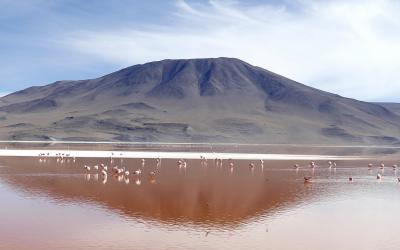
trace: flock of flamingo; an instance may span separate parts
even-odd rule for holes
[[[138,177],[141,176],[145,165],[146,159],[141,159],[141,167],[136,170],[131,172],[124,167],[113,166],[110,170],[107,165],[103,163],[91,166],[87,165],[83,165],[83,168],[86,174],[94,173],[102,175],[103,183],[106,183],[108,175],[112,175],[122,182],[123,179],[127,183],[129,183],[129,176],[133,175]],[[70,154],[62,153],[57,153],[56,155],[57,163],[63,163],[76,162],[76,157],[72,157]],[[161,158],[156,158],[156,170],[148,172],[151,182],[154,182],[159,169],[161,166]],[[177,166],[181,169],[186,169],[188,165],[186,160],[180,158],[177,162]],[[46,158],[50,157],[49,153],[39,153],[39,162],[47,162]],[[318,165],[313,161],[304,167],[313,170],[322,167]],[[208,166],[208,160],[205,156],[200,156],[200,162],[201,166]],[[215,158],[214,161],[214,165],[218,167],[223,167],[223,159]],[[235,165],[233,159],[228,159],[228,168],[232,173]],[[328,161],[328,169],[332,169],[336,170],[337,167],[337,163],[333,161]],[[313,182],[313,176],[304,176],[304,183],[309,183]],[[113,165],[115,158],[119,158],[113,153],[111,153],[110,164]],[[249,165],[249,170],[254,171],[256,164],[252,162]],[[303,167],[296,163],[293,167],[296,171]],[[381,173],[376,174],[376,180],[381,180],[383,177]],[[371,171],[375,166],[370,162],[367,169]],[[260,166],[263,171],[264,168],[264,160],[260,160]],[[385,170],[385,164],[381,163],[379,166],[380,170]],[[392,165],[392,167],[395,171],[399,168],[397,164]],[[119,153],[121,165],[123,161],[122,153]],[[135,184],[140,185],[141,181],[137,179]],[[347,180],[352,181],[355,180],[350,176]],[[400,182],[400,177],[398,177],[396,181]]]
[[[337,165],[336,162],[328,161],[328,168],[336,170]],[[310,176],[305,176],[304,179],[304,183],[311,183],[312,181],[312,177]],[[317,166],[315,162],[313,161],[309,163],[309,167],[314,170]],[[374,166],[372,163],[369,163],[368,165],[368,169],[369,171],[373,170]],[[377,180],[381,180],[383,176],[381,175],[383,174],[379,173],[375,176]],[[382,171],[385,169],[385,164],[383,163],[381,163],[379,167]],[[398,166],[397,164],[393,164],[395,165],[392,165],[392,168],[395,172],[398,168]],[[294,167],[294,169],[298,170],[300,168],[299,164],[295,164]],[[349,181],[353,181],[354,180],[353,177],[350,176],[348,179]],[[400,177],[399,178],[398,176],[397,181],[400,182]]]

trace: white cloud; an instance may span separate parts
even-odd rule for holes
[[[172,15],[174,22],[163,25],[138,28],[124,28],[109,30],[84,30],[72,33],[69,39],[63,42],[71,49],[124,66],[168,58],[191,58],[224,56],[236,57],[314,87],[351,97],[366,100],[399,100],[395,93],[400,94],[400,18],[400,2],[393,0],[312,1],[304,0],[297,0],[293,6],[274,4],[251,5],[228,1],[211,1],[206,4],[191,4],[181,0],[176,2],[176,10]]]

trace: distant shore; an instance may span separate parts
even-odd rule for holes
[[[307,144],[285,143],[237,143],[229,142],[225,143],[207,142],[142,142],[120,141],[60,141],[56,140],[52,141],[48,140],[41,140],[27,141],[23,140],[19,141],[7,140],[0,140],[0,144],[72,144],[70,145],[78,144],[82,144],[95,145],[99,144],[110,145],[139,145],[174,146],[206,146],[210,147],[215,146],[276,146],[293,147],[316,148],[375,148],[400,149],[400,145],[374,145],[370,144],[366,145],[348,144]]]
[[[364,157],[352,156],[324,155],[312,155],[290,154],[262,154],[240,153],[230,153],[190,152],[166,152],[144,151],[113,151],[79,150],[30,150],[0,149],[0,156],[7,157],[57,157],[62,155],[64,157],[89,158],[151,158],[174,159],[180,158],[189,159],[198,159],[202,156],[208,159],[213,159],[217,158],[221,159],[225,159],[262,160],[260,159],[267,160],[353,160],[368,159]]]

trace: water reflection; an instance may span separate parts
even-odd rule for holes
[[[249,162],[236,162],[235,169],[224,166],[219,162],[217,166],[205,167],[200,167],[199,161],[189,161],[179,166],[172,160],[164,160],[161,169],[156,163],[149,159],[142,167],[142,172],[139,176],[131,175],[127,176],[110,174],[101,178],[92,168],[91,173],[86,173],[82,166],[97,164],[97,160],[92,159],[87,161],[79,160],[74,163],[54,163],[52,159],[37,163],[30,159],[7,159],[5,165],[10,166],[2,170],[2,181],[27,191],[32,190],[41,191],[62,200],[81,199],[89,199],[128,215],[135,217],[139,216],[166,221],[173,221],[177,219],[186,222],[204,224],[239,224],[245,219],[275,207],[279,204],[293,202],[301,191],[302,183],[294,181],[298,178],[292,172],[263,172],[263,166],[259,164],[252,167],[245,167]],[[133,173],[142,164],[134,160],[125,160],[124,167]],[[74,178],[80,175],[84,178]],[[118,165],[123,162],[118,160]]]
[[[24,204],[22,208],[30,212],[19,209],[5,213],[12,219],[8,221],[0,214],[4,226],[14,231],[14,239],[18,238],[20,228],[15,223],[24,225],[32,230],[36,227],[42,228],[36,233],[40,238],[50,232],[21,215],[31,214],[38,215],[44,211],[55,212],[51,204],[61,205],[68,220],[68,225],[75,230],[81,231],[89,221],[102,226],[109,225],[125,228],[118,231],[121,235],[108,235],[106,240],[92,239],[80,239],[74,248],[85,248],[90,245],[101,249],[103,244],[129,248],[133,243],[138,244],[144,249],[166,249],[165,243],[174,249],[204,249],[243,248],[248,244],[253,248],[265,249],[266,244],[284,249],[319,249],[310,246],[297,237],[293,230],[300,230],[297,234],[304,235],[301,231],[318,232],[319,224],[315,221],[318,217],[333,228],[331,234],[340,235],[343,225],[337,223],[334,217],[326,216],[331,212],[341,218],[347,218],[353,224],[354,210],[370,212],[364,205],[377,209],[373,201],[378,197],[381,205],[389,205],[393,208],[400,208],[400,201],[392,199],[393,194],[398,195],[400,186],[397,182],[398,174],[396,170],[380,168],[378,162],[374,163],[375,168],[369,169],[366,162],[338,162],[338,166],[332,167],[326,162],[318,162],[311,169],[309,162],[271,161],[244,161],[184,160],[160,160],[154,159],[139,160],[115,159],[82,159],[68,160],[21,158],[0,158],[0,193],[6,203],[9,201],[12,207],[22,199]],[[146,232],[159,236],[165,241],[142,239],[126,239],[129,230],[142,235]],[[61,241],[61,246],[66,248],[73,246],[63,241],[70,232],[64,232],[53,236]],[[108,165],[109,174],[103,175],[92,167],[103,163]],[[117,165],[130,173],[129,175],[113,175],[110,170]],[[293,244],[278,241],[286,234],[293,238]],[[377,214],[383,220],[388,220],[387,216],[397,216],[389,209],[386,215]],[[365,232],[349,232],[354,237],[362,239]],[[60,218],[50,216],[49,224],[56,224]],[[45,248],[45,240],[33,245],[40,249]],[[185,244],[182,235],[189,237],[192,245]],[[17,241],[10,240],[10,244],[21,248]],[[165,232],[174,233],[172,238],[164,237]],[[202,236],[207,238],[207,244],[199,240]],[[304,176],[310,176],[310,182],[304,182]],[[92,166],[89,172],[84,169],[84,165]],[[275,238],[266,237],[265,233],[273,234]],[[376,179],[377,174],[383,175],[380,181]],[[346,210],[331,210],[339,208],[349,210],[346,217]],[[310,210],[317,217],[310,217]],[[388,167],[396,162],[387,162]],[[359,201],[359,208],[353,201]],[[13,194],[20,198],[12,199]],[[141,169],[140,175],[134,173]],[[85,219],[80,215],[84,211]],[[122,237],[126,242],[119,242]],[[29,226],[23,223],[29,221]],[[336,243],[332,246],[341,246]]]

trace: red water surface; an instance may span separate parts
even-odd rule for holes
[[[338,162],[338,167],[329,169],[326,162],[317,162],[316,169],[311,169],[306,162],[278,161],[265,161],[263,165],[258,161],[233,161],[233,169],[226,160],[218,167],[212,159],[206,166],[198,160],[188,160],[186,168],[177,166],[177,160],[164,160],[158,167],[155,159],[146,159],[143,167],[140,160],[115,159],[113,163],[103,159],[70,159],[61,163],[53,159],[21,158],[0,158],[0,249],[397,249],[400,244],[398,221],[400,217],[400,187],[396,171],[391,167],[395,162],[385,162],[388,167],[382,170],[378,166],[369,171],[364,161]],[[92,166],[101,163],[107,164],[110,168],[115,165],[122,166],[131,172],[141,168],[141,176],[117,177],[110,174],[105,180],[97,170],[87,173],[83,168],[84,164]],[[304,176],[312,176],[312,183],[304,183]],[[295,162],[301,166],[299,170],[292,169]],[[384,177],[380,180],[375,179],[378,172]],[[148,175],[152,171],[156,172],[155,178]],[[249,167],[250,162],[255,165],[254,170]]]

